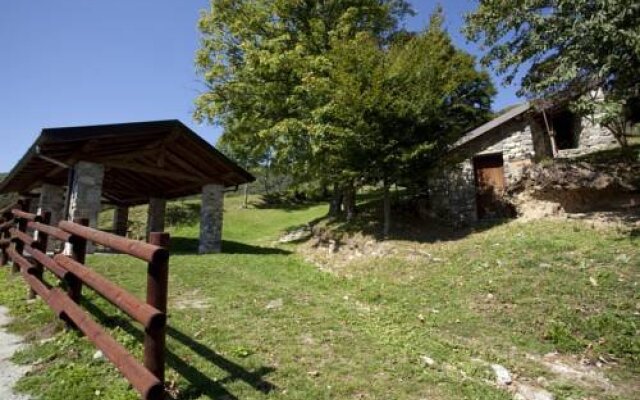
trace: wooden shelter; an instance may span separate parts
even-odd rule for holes
[[[253,181],[254,177],[221,153],[178,120],[159,121],[44,129],[34,143],[9,174],[0,184],[0,193],[18,193],[22,195],[40,196],[41,202],[44,197],[43,188],[64,188],[66,201],[62,219],[70,219],[80,216],[92,219],[97,218],[95,204],[88,212],[93,215],[72,215],[75,209],[77,214],[87,208],[82,204],[73,204],[74,198],[79,202],[98,197],[97,202],[111,204],[121,208],[149,203],[155,211],[155,217],[150,216],[149,222],[164,218],[164,205],[167,200],[204,193],[223,192],[225,188],[234,187]],[[215,212],[221,212],[221,207],[215,206]],[[210,197],[220,201],[221,195]],[[163,228],[164,222],[155,224]]]
[[[150,197],[172,199],[201,193],[202,186],[214,183],[229,187],[234,187],[254,180],[253,176],[230,160],[178,120],[159,121],[92,126],[43,129],[36,141],[0,185],[0,193],[28,193],[45,183],[66,187],[69,179],[69,168],[80,161],[102,164],[105,168],[102,195],[109,203],[129,206],[147,203]]]

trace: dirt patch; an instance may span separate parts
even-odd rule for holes
[[[172,308],[180,310],[193,309],[205,309],[210,307],[209,299],[203,296],[201,296],[200,291],[197,289],[192,291],[182,294],[177,298],[172,301]]]
[[[399,253],[398,248],[391,242],[386,242],[378,241],[371,237],[358,233],[346,236],[333,236],[327,232],[319,233],[315,232],[313,238],[298,249],[304,256],[306,260],[318,266],[321,270],[340,275],[345,273],[347,266],[358,260],[369,260],[394,255]]]
[[[8,311],[5,307],[0,306],[0,399],[7,400],[28,400],[29,397],[13,393],[12,388],[15,383],[25,374],[29,371],[29,367],[15,365],[10,360],[14,353],[22,347],[22,339],[18,336],[6,332],[4,328],[11,320]]]
[[[571,212],[567,211],[560,202],[549,200],[543,200],[536,198],[529,192],[522,192],[513,197],[513,202],[519,213],[518,222],[527,222],[539,219],[550,219],[573,220],[585,222],[595,228],[617,228],[625,230],[629,230],[640,229],[640,200],[635,207],[629,207],[619,210],[599,211],[577,212]]]
[[[516,208],[520,216],[525,220],[553,216],[561,216],[567,214],[601,212],[625,212],[640,209],[640,179],[637,173],[640,163],[592,163],[569,160],[556,160],[551,164],[538,164],[528,167],[520,180],[509,188],[508,199]]]
[[[601,363],[594,364],[585,360],[581,360],[577,357],[568,355],[562,355],[558,353],[550,353],[541,357],[529,355],[528,358],[539,363],[544,366],[561,380],[577,384],[583,387],[593,389],[600,389],[604,391],[615,391],[615,387],[605,375],[606,366]]]

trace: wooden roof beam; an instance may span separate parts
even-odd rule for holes
[[[196,182],[201,182],[203,179],[194,176],[170,171],[161,170],[156,168],[148,167],[143,166],[139,164],[132,164],[124,162],[112,161],[104,165],[116,169],[122,169],[145,174],[149,175],[169,178],[174,179],[191,181]]]

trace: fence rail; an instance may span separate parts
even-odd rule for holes
[[[0,264],[5,265],[12,260],[12,271],[21,275],[30,288],[30,296],[39,296],[69,326],[81,331],[117,368],[139,393],[144,400],[155,400],[164,399],[165,345],[169,254],[168,249],[169,235],[164,233],[151,233],[149,243],[132,240],[90,228],[86,220],[60,222],[57,227],[49,225],[50,213],[46,212],[35,214],[27,212],[26,202],[0,215]],[[141,300],[88,267],[85,262],[86,247],[88,240],[147,262],[147,294],[146,301]],[[144,358],[142,363],[136,359],[79,305],[83,286],[87,286],[144,327]],[[48,240],[56,240],[64,244],[65,254],[47,255]],[[52,285],[44,279],[44,270],[50,271],[59,281],[61,285]]]

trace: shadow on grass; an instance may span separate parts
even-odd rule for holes
[[[430,243],[444,241],[453,241],[462,239],[474,233],[482,232],[512,221],[512,219],[504,218],[486,219],[467,226],[453,226],[449,223],[435,218],[422,218],[417,215],[414,206],[396,202],[393,207],[390,232],[386,240],[412,241],[422,243]],[[372,193],[364,199],[359,198],[358,207],[358,212],[354,220],[347,222],[344,217],[338,218],[326,216],[313,221],[312,226],[322,223],[333,233],[350,235],[358,233],[373,237],[377,240],[383,240],[383,208],[380,196]]]
[[[286,255],[291,254],[291,252],[283,249],[267,247],[256,246],[234,241],[223,240],[222,245],[222,254],[242,254],[265,255]],[[197,238],[179,237],[171,237],[171,254],[184,255],[194,255],[198,254],[199,241]]]
[[[323,204],[327,204],[326,202],[322,202],[307,200],[296,200],[284,198],[280,196],[274,195],[269,196],[263,195],[258,202],[252,202],[251,205],[257,209],[267,209],[280,210],[289,212],[307,210],[313,207]]]
[[[191,351],[194,356],[198,356],[220,369],[228,373],[228,376],[222,379],[213,379],[195,367],[189,362],[184,360],[167,348],[166,355],[166,364],[190,383],[187,387],[181,387],[177,399],[184,400],[190,400],[199,398],[203,395],[213,399],[222,398],[230,400],[237,400],[238,398],[226,389],[223,384],[239,380],[254,388],[258,392],[267,394],[278,388],[263,377],[276,370],[272,367],[261,367],[254,371],[250,371],[241,365],[227,359],[208,347],[191,338],[191,336],[171,326],[167,326],[167,336],[179,342]],[[109,316],[90,301],[83,299],[83,306],[106,327],[119,327],[141,343],[144,341],[143,333],[132,324],[128,319],[118,316]]]

